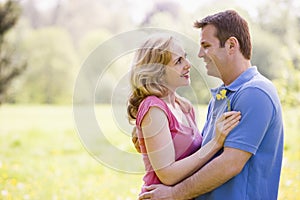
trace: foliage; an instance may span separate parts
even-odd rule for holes
[[[300,104],[300,71],[296,69],[295,68],[292,62],[292,61],[288,62],[287,61],[286,70],[284,74],[283,72],[283,78],[279,79],[276,79],[273,81],[278,90],[279,95],[283,104],[284,105],[293,107],[295,106],[299,106]]]
[[[252,30],[253,34],[253,39],[252,64],[257,66],[260,72],[268,78],[272,80],[278,78],[282,78],[283,73],[285,70],[287,59],[284,55],[283,48],[283,44],[277,36],[260,28],[254,25],[253,24]],[[274,47],[276,43],[277,48]]]
[[[20,6],[14,1],[8,1],[4,3],[0,3],[0,105],[5,99],[7,90],[8,90],[11,83],[14,79],[24,71],[26,64],[22,59],[21,61],[17,52],[13,45],[6,41],[5,35],[16,23],[20,15]]]
[[[256,26],[263,30],[264,34],[258,34],[254,40],[257,46],[255,49],[257,57],[257,63],[264,63],[270,67],[263,69],[266,75],[271,75],[271,78],[277,87],[283,105],[294,106],[300,105],[299,96],[300,98],[300,83],[299,81],[300,73],[300,18],[298,12],[296,1],[292,0],[288,0],[283,2],[279,0],[275,0],[275,2],[271,1],[267,1],[264,6],[259,7],[257,10],[258,13]],[[273,9],[268,9],[271,5]]]
[[[24,40],[20,47],[23,52],[28,58],[28,63],[29,69],[26,71],[25,76],[20,79],[18,84],[18,94],[15,98],[16,102],[30,103],[71,103],[72,92],[76,70],[78,70],[78,63],[72,42],[68,33],[63,29],[56,27],[50,27],[48,28],[40,28],[42,29],[28,31],[26,35],[24,35]]]
[[[102,30],[96,30],[88,32],[86,35],[84,35],[80,41],[79,47],[80,51],[80,57],[83,59],[87,58],[90,53],[99,45],[103,42],[109,39],[112,35],[109,31],[105,29],[100,29]]]
[[[199,43],[199,30],[192,28],[193,22],[209,14],[226,9],[235,9],[248,20],[252,35],[253,47],[252,64],[258,66],[259,71],[275,83],[279,92],[282,103],[292,105],[299,105],[299,82],[300,66],[300,20],[294,0],[281,1],[277,0],[275,4],[270,0],[253,7],[250,2],[248,6],[227,0],[217,3],[208,1],[197,5],[189,11],[184,8],[177,2],[162,1],[158,2],[143,2],[128,0],[117,4],[116,0],[89,1],[89,3],[77,0],[58,1],[46,10],[39,7],[40,1],[27,0],[22,3],[23,12],[14,35],[13,41],[17,42],[16,48],[20,54],[28,57],[28,71],[14,81],[10,88],[8,101],[18,103],[71,103],[73,84],[78,72],[78,68],[94,50],[106,40],[113,38],[115,34],[141,27],[154,27],[168,29],[181,33]],[[205,68],[201,59],[197,58],[197,50],[193,50],[187,55],[193,58],[191,73],[192,84],[190,88],[183,88],[178,91],[195,103],[207,103],[211,95],[209,89],[220,84],[219,80],[207,76]],[[96,102],[111,103],[111,96],[116,90],[116,84],[120,84],[120,80],[128,71],[131,60],[117,62],[124,57],[120,55],[108,68],[100,81],[101,85],[95,95]],[[102,57],[110,54],[113,50],[108,50]],[[94,72],[98,72],[99,68],[95,67]],[[119,48],[117,43],[114,48]]]

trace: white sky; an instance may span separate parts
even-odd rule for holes
[[[134,11],[132,14],[133,18],[137,20],[147,11],[148,11],[150,6],[151,8],[155,2],[161,0],[127,0],[127,1],[132,7]],[[233,0],[233,4],[238,5],[242,8],[249,11],[251,13],[255,14],[253,11],[256,9],[254,8],[260,5],[264,5],[265,3],[271,1],[269,0]],[[170,0],[176,2],[181,5],[183,9],[184,9],[188,12],[192,12],[194,11],[200,6],[210,1],[211,0]],[[49,9],[50,8],[56,5],[57,1],[65,2],[69,2],[72,3],[72,0],[34,0],[35,3],[38,9],[43,10]],[[300,1],[298,0],[292,0],[293,4],[292,2],[294,8],[296,7],[300,9]],[[7,0],[0,0],[0,2],[4,2]],[[21,2],[27,0],[18,0]],[[88,0],[83,0],[81,1],[86,1],[88,4]],[[221,1],[223,0],[218,0]]]
[[[210,0],[171,0],[178,3],[186,10],[192,12],[198,8],[202,4],[209,1]],[[136,8],[135,12],[141,12],[147,9],[152,6],[155,1],[160,1],[158,0],[128,0],[130,3],[134,4]],[[43,10],[44,9],[50,8],[56,5],[57,0],[35,0],[36,5],[39,9]],[[250,0],[252,1],[246,0],[234,0],[234,2],[238,2],[241,6],[246,7],[252,6],[265,1],[266,0]],[[67,1],[72,2],[72,0],[61,0],[63,1]],[[6,0],[0,0],[0,2],[4,1]]]

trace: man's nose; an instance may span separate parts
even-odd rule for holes
[[[201,58],[204,56],[204,52],[203,48],[200,48],[198,53],[198,57]]]

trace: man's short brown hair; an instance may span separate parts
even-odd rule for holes
[[[198,28],[202,28],[209,24],[214,26],[216,29],[216,34],[215,36],[219,39],[220,43],[220,47],[224,47],[225,46],[225,42],[231,37],[235,37],[238,41],[240,46],[240,50],[243,55],[246,59],[250,60],[251,56],[252,47],[250,35],[247,21],[240,16],[236,11],[232,10],[228,10],[226,11],[217,13],[213,15],[210,15],[206,17],[201,20],[194,23],[194,27]]]

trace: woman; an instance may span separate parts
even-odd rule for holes
[[[190,85],[190,64],[186,57],[185,51],[173,37],[159,36],[148,39],[136,52],[131,73],[131,81],[132,93],[129,99],[128,109],[127,110],[130,122],[135,123],[137,130],[138,142],[144,161],[146,173],[143,179],[146,186],[153,184],[162,183],[166,185],[174,185],[192,174],[200,168],[222,148],[225,139],[228,134],[239,122],[241,116],[239,112],[227,112],[219,119],[216,125],[216,133],[214,138],[205,146],[201,147],[202,138],[196,125],[194,109],[188,101],[176,93],[176,88]]]

